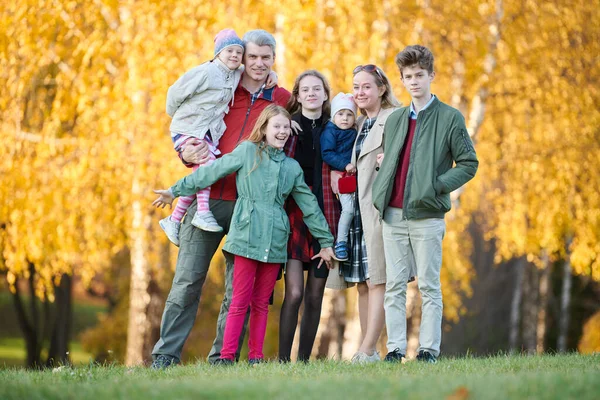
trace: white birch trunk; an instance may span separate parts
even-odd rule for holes
[[[127,366],[138,365],[144,363],[144,347],[145,339],[151,328],[151,322],[147,314],[151,299],[149,292],[150,277],[148,261],[146,256],[147,244],[147,240],[146,233],[149,228],[149,218],[143,211],[139,200],[135,200],[132,208],[131,255],[131,276],[130,287],[129,320],[128,324],[126,358],[125,362]],[[135,180],[133,186],[133,190],[134,194],[139,191],[139,183]]]
[[[148,312],[151,301],[150,288],[151,275],[147,255],[149,249],[147,235],[149,231],[151,221],[150,217],[145,211],[148,207],[142,206],[141,202],[145,194],[138,177],[134,176],[131,185],[132,200],[130,236],[131,260],[130,299],[126,354],[125,363],[129,366],[141,364],[151,355],[145,353],[145,344],[151,332],[151,321],[148,317]],[[126,87],[132,109],[129,136],[129,144],[134,154],[128,162],[136,163],[135,149],[137,134],[136,130],[140,126],[139,122],[145,113],[144,94],[139,73],[139,61],[136,50],[131,46],[134,41],[135,33],[135,21],[130,11],[136,6],[134,0],[122,4],[119,8],[119,28],[124,49],[128,53],[127,63],[128,79]]]

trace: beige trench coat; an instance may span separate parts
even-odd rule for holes
[[[372,201],[372,185],[378,173],[375,168],[377,167],[376,158],[378,154],[383,153],[383,135],[384,127],[388,117],[398,108],[381,109],[374,124],[363,143],[361,151],[357,160],[354,150],[351,163],[357,167],[357,181],[360,209],[364,236],[366,244],[370,283],[375,285],[386,283],[386,273],[382,231],[379,213],[374,207]],[[339,276],[339,271],[335,262],[336,267],[330,272],[326,287],[333,289],[343,289],[353,286],[353,283],[345,282],[343,276]],[[358,125],[358,133],[361,131],[365,118],[361,118]]]

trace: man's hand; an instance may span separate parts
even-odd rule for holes
[[[158,208],[164,208],[167,204],[171,209],[172,207],[172,201],[173,203],[175,197],[172,194],[170,190],[154,190],[154,193],[159,194],[159,197],[155,200],[153,201],[152,205],[157,207]]]
[[[322,258],[316,268],[320,268],[323,263],[324,262],[325,262],[328,269],[333,269],[333,265],[334,255],[333,249],[330,247],[326,247],[328,248],[322,248],[318,254],[314,255],[311,259],[313,260],[317,258]]]
[[[198,165],[204,164],[210,159],[209,154],[209,149],[207,143],[198,139],[194,139],[187,142],[184,146],[181,153],[182,160],[187,163]]]
[[[376,162],[378,166],[379,167],[380,167],[383,161],[384,157],[384,153],[381,153],[376,156]]]

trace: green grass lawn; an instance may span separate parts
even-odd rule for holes
[[[120,366],[103,367],[92,365],[84,367],[42,371],[30,371],[11,369],[0,371],[0,399],[188,399],[266,399],[270,398],[321,399],[433,399],[598,399],[600,391],[600,354],[588,356],[572,354],[523,357],[517,356],[501,356],[486,358],[443,359],[434,365],[412,362],[401,364],[380,363],[365,365],[356,365],[333,361],[283,365],[275,362],[250,367],[244,362],[232,367],[213,367],[203,362],[157,371],[146,368],[128,368]]]

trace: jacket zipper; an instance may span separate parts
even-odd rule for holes
[[[409,170],[407,174],[407,179],[405,185],[405,189],[403,203],[403,219],[408,221],[407,212],[408,200],[410,189],[410,184],[411,178],[413,174],[414,160],[413,154],[416,147],[418,143],[419,138],[419,134],[420,122],[424,116],[426,110],[423,110],[417,113],[417,123],[416,121],[415,131],[409,157]],[[418,115],[419,114],[423,114],[421,120]],[[409,119],[411,118],[409,111]]]

